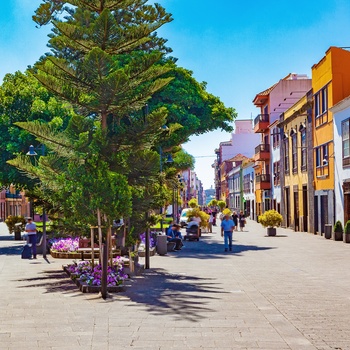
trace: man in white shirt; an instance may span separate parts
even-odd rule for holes
[[[33,256],[33,260],[37,258],[36,253],[37,234],[36,225],[32,220],[32,218],[28,218],[28,222],[25,227],[25,231],[27,232],[28,239],[28,243],[31,244]]]

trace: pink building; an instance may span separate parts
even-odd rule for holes
[[[26,217],[30,215],[30,205],[27,199],[24,195],[24,193],[17,190],[15,188],[12,184],[9,189],[5,189],[0,192],[0,218],[3,222],[9,215],[19,216],[18,215]]]

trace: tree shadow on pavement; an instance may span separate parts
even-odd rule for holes
[[[215,282],[209,280],[211,279],[178,274],[170,274],[166,271],[162,269],[154,269],[150,270],[146,270],[143,274],[132,279],[130,286],[126,291],[121,294],[127,297],[133,302],[146,306],[148,311],[155,315],[171,314],[177,320],[186,320],[192,322],[198,322],[204,317],[204,313],[215,312],[207,306],[211,300],[220,298],[218,294],[227,293]]]
[[[42,271],[38,277],[30,278],[19,279],[16,281],[23,282],[30,282],[29,284],[25,284],[17,288],[31,288],[42,287],[46,288],[46,293],[50,293],[57,292],[65,294],[78,292],[82,294],[79,290],[77,286],[63,270],[50,270],[46,271]]]
[[[229,256],[227,252],[224,251],[224,244],[211,240],[210,241],[210,237],[202,237],[199,242],[191,241],[185,241],[184,246],[181,251],[167,253],[177,258],[184,258],[207,259],[224,259]],[[246,251],[255,251],[257,252],[272,249],[276,249],[276,247],[268,246],[265,247],[253,245],[248,245],[236,244],[234,239],[233,242],[233,251],[228,253],[230,254],[240,254]]]
[[[19,255],[19,259],[20,257],[20,255],[23,248],[24,242],[23,244],[14,246],[15,245],[8,246],[4,246],[0,247],[0,255]]]

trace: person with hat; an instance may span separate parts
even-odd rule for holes
[[[232,233],[235,227],[235,224],[230,215],[231,214],[226,214],[225,213],[224,218],[221,223],[221,236],[224,237],[224,244],[225,252],[229,251],[228,250],[232,251]]]
[[[36,247],[37,239],[37,234],[36,225],[32,220],[32,218],[28,218],[27,221],[25,228],[26,233],[27,231],[28,243],[32,245],[31,246],[32,249],[33,259],[36,259],[37,257]]]

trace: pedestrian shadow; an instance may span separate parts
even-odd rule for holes
[[[130,287],[124,292],[118,294],[126,297],[136,304],[143,304],[147,309],[147,311],[155,315],[171,314],[175,320],[186,320],[190,322],[197,322],[206,317],[205,314],[216,311],[208,306],[211,300],[215,299],[219,299],[219,294],[226,293],[213,279],[203,278],[180,274],[170,274],[166,271],[162,269],[153,269],[147,270],[140,276],[133,278],[130,282]]]

